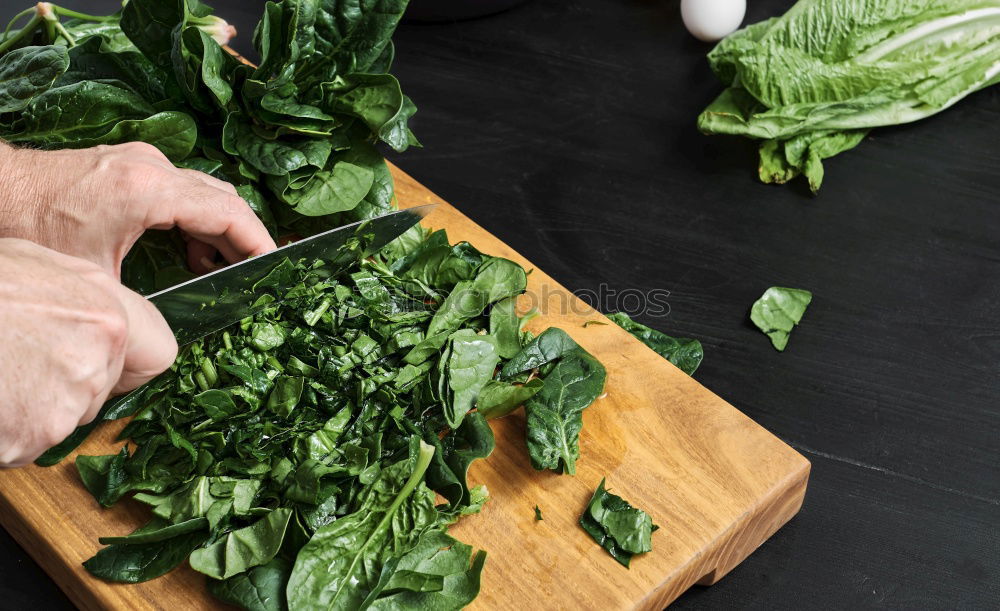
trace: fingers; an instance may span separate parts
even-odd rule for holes
[[[121,376],[114,387],[112,394],[118,394],[132,390],[140,386],[164,371],[174,362],[179,348],[173,334],[160,312],[149,301],[123,286],[119,286],[119,297],[128,317],[128,336]]]
[[[214,262],[218,251],[215,247],[211,245],[194,238],[189,238],[187,242],[187,262],[190,269],[197,274],[205,274],[218,268],[218,265]]]
[[[156,206],[147,222],[147,227],[168,227],[176,225],[193,237],[214,247],[230,262],[236,262],[250,256],[260,255],[276,248],[274,241],[245,201],[237,195],[234,186],[199,172],[188,170],[178,170],[176,175],[184,181],[174,186],[162,205]]]
[[[232,184],[214,177],[208,174],[196,170],[181,168],[177,168],[177,171],[189,177],[200,181],[208,186],[221,190],[231,195],[238,195],[236,188]]]

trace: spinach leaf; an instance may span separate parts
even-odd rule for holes
[[[523,384],[517,384],[508,382],[492,380],[486,384],[480,392],[477,403],[478,412],[485,418],[492,419],[505,416],[514,411],[542,389],[544,382],[539,378],[535,378]]]
[[[357,511],[319,529],[299,552],[287,586],[289,607],[320,606],[327,609],[353,609],[359,607],[374,584],[372,572],[380,570],[386,559],[392,555],[392,547],[402,548],[415,539],[420,532],[434,526],[433,496],[421,481],[434,453],[434,448],[420,441],[416,454],[388,468],[368,487],[359,502]]]
[[[140,96],[127,89],[109,83],[94,81],[82,81],[76,83],[50,88],[31,99],[21,112],[19,119],[13,124],[18,128],[4,135],[7,140],[13,142],[26,142],[51,146],[71,144],[81,139],[88,140],[98,139],[110,132],[121,120],[143,119],[156,114],[155,108]]]
[[[486,303],[494,303],[504,299],[518,295],[524,292],[527,282],[527,276],[525,270],[519,265],[506,259],[493,257],[484,261],[480,266],[472,283],[472,289],[486,294]]]
[[[467,413],[472,409],[481,390],[492,378],[500,358],[494,338],[489,335],[480,335],[470,329],[462,329],[451,335],[449,349],[444,353],[448,359],[443,363],[451,396],[449,401],[445,403],[444,416],[448,425],[453,428],[458,427]]]
[[[537,521],[542,521],[543,519],[542,513],[538,505],[535,505],[534,509],[535,519]]]
[[[177,523],[201,517],[207,518],[211,529],[215,530],[233,514],[246,515],[261,484],[254,480],[239,480],[228,477],[218,477],[198,476],[169,494],[160,496],[144,493],[136,494],[133,499],[152,505],[154,515],[173,523]]]
[[[473,555],[471,547],[456,540],[440,530],[430,530],[421,536],[411,550],[401,557],[382,585],[382,579],[365,600],[361,608],[389,611],[395,609],[432,609],[446,611],[462,609],[478,595],[482,570],[487,554],[480,550]]]
[[[681,338],[677,339],[643,325],[632,320],[627,314],[621,313],[608,314],[608,318],[689,375],[693,375],[703,359],[704,353],[701,343],[697,340]]]
[[[552,327],[547,329],[527,344],[504,365],[501,371],[501,378],[510,378],[522,372],[539,367],[562,357],[579,349],[578,344],[567,334],[561,329]]]
[[[363,201],[373,187],[375,180],[375,174],[373,169],[341,159],[334,159],[329,166],[314,173],[302,186],[291,190],[279,187],[283,201],[291,205],[297,213],[307,216],[321,216],[354,209]],[[275,180],[272,184],[282,184]]]
[[[383,56],[391,43],[391,36],[407,5],[407,0],[362,0],[358,2],[337,2],[323,3],[316,15],[314,44],[315,54],[311,56],[305,70],[316,73],[316,78],[326,81],[349,70],[360,73],[368,73],[378,64],[386,64]]]
[[[94,456],[79,455],[76,459],[76,465],[84,485],[88,490],[102,506],[107,507],[113,504],[130,489],[130,479],[124,468],[129,455],[128,448],[124,446],[120,452],[114,455]]]
[[[521,347],[519,321],[516,311],[516,300],[512,297],[497,301],[491,308],[489,321],[490,333],[496,340],[499,355],[505,359],[510,359],[520,351]]]
[[[204,410],[205,414],[214,421],[221,421],[226,419],[236,413],[238,409],[231,395],[226,391],[214,389],[210,389],[193,396],[193,403]]]
[[[782,352],[787,344],[790,333],[799,322],[812,298],[812,294],[806,290],[777,287],[770,287],[765,292],[752,306],[750,316],[753,323],[770,338],[775,349]]]
[[[652,551],[651,534],[658,528],[647,513],[632,506],[620,497],[610,493],[605,488],[605,480],[603,478],[580,519],[580,526],[617,561],[628,568],[633,555]]]
[[[61,461],[82,443],[97,426],[104,422],[125,418],[134,415],[142,406],[144,401],[161,390],[168,380],[168,376],[164,373],[145,385],[118,397],[114,397],[105,402],[100,409],[97,416],[89,423],[79,427],[63,441],[43,453],[35,462],[40,466],[52,466]]]
[[[122,9],[120,25],[122,31],[128,38],[150,61],[159,66],[170,65],[174,33],[179,30],[185,16],[186,9],[185,0],[130,0]]]
[[[372,132],[378,134],[379,138],[397,152],[403,152],[412,144],[417,144],[406,127],[407,121],[416,109],[401,91],[399,83],[391,74],[352,74],[336,80],[333,87],[324,87],[333,97],[332,106],[362,120]]]
[[[244,572],[251,568],[265,564],[273,559],[281,547],[289,521],[292,515],[292,510],[287,508],[279,508],[267,514],[264,518],[249,526],[231,531],[221,539],[204,548],[198,549],[191,553],[190,558],[191,567],[215,579],[227,579]]]
[[[117,544],[130,545],[153,543],[164,541],[181,535],[199,531],[207,531],[209,526],[207,519],[202,516],[174,524],[168,522],[160,518],[155,518],[129,535],[117,537],[99,537],[99,542],[105,545],[113,545]]]
[[[474,491],[470,489],[467,479],[468,470],[475,460],[487,458],[495,448],[495,438],[491,429],[482,415],[476,412],[470,412],[453,434],[440,438],[436,431],[428,430],[425,436],[425,442],[434,446],[436,451],[428,468],[426,480],[429,487],[448,499],[451,511],[463,511],[474,505],[485,503],[485,496],[478,501],[473,498]]]
[[[579,434],[582,427],[582,411],[594,401],[603,391],[606,374],[603,366],[590,355],[578,347],[574,352],[562,358],[545,378],[543,388],[525,404],[527,419],[527,444],[532,465],[537,470],[547,469],[560,470],[564,473],[575,474],[575,464],[579,456]]]
[[[22,110],[31,102],[32,98],[46,91],[58,77],[65,73],[69,66],[67,48],[51,46],[29,46],[14,50],[0,57],[0,113],[10,113]]]
[[[287,607],[285,592],[285,585],[291,572],[291,563],[283,558],[275,558],[266,564],[251,568],[247,571],[222,581],[209,580],[208,589],[214,596],[222,601],[250,611],[284,611]]]
[[[108,581],[128,583],[140,583],[160,576],[170,571],[182,562],[208,539],[209,535],[207,531],[198,530],[159,541],[135,544],[127,543],[110,545],[97,552],[95,556],[82,564],[94,576]]]
[[[283,375],[276,379],[274,388],[268,397],[267,408],[279,416],[287,418],[291,415],[292,411],[299,402],[304,388],[304,378],[300,377],[288,376]]]

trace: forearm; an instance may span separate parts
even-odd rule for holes
[[[28,149],[16,148],[0,139],[0,237],[23,237],[30,239],[26,234],[30,232],[38,206],[42,203],[35,194],[35,188],[40,178],[36,173],[33,161],[40,152]]]

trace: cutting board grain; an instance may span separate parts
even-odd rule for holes
[[[659,609],[694,584],[712,584],[737,565],[798,511],[804,497],[810,465],[802,456],[613,324],[582,326],[603,317],[517,253],[401,171],[393,167],[400,204],[405,207],[435,202],[440,204],[424,225],[447,230],[452,241],[468,240],[487,253],[512,259],[533,270],[520,309],[539,308],[532,330],[560,326],[607,366],[606,394],[585,411],[577,476],[565,476],[531,469],[524,444],[524,419],[520,413],[492,422],[498,447],[491,457],[472,466],[470,480],[488,485],[492,497],[480,515],[467,518],[451,530],[456,537],[489,552],[480,596],[473,605],[475,609]],[[137,585],[108,584],[90,577],[80,564],[99,550],[98,536],[125,534],[145,521],[148,509],[130,501],[102,510],[81,485],[71,458],[52,468],[29,467],[0,472],[0,521],[78,606],[85,609],[207,609],[220,607],[205,591],[202,576],[185,566],[157,580]],[[612,491],[649,512],[660,528],[653,536],[653,552],[634,558],[630,571],[620,566],[577,526],[578,515],[603,476]],[[119,424],[104,427],[79,450],[83,454],[113,453]],[[539,505],[545,520],[534,520],[534,505]]]

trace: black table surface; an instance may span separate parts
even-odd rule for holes
[[[670,315],[639,319],[668,333],[702,340],[706,357],[695,378],[805,455],[814,467],[802,512],[717,585],[693,588],[676,602],[676,608],[902,609],[995,607],[1000,599],[1000,183],[1000,87],[977,93],[941,115],[913,125],[875,130],[859,147],[828,162],[826,184],[815,198],[801,181],[781,188],[757,183],[755,147],[744,140],[701,136],[694,118],[720,90],[703,57],[710,48],[685,33],[676,0],[597,0],[581,3],[535,0],[505,13],[464,23],[406,24],[398,29],[395,73],[420,109],[412,124],[424,146],[393,157],[400,166],[572,290],[669,290]],[[0,537],[0,608],[66,608],[70,603],[5,532]],[[748,320],[749,305],[772,284],[810,289],[815,298],[784,354],[776,352]],[[247,52],[262,2],[217,0],[212,4],[241,30],[235,48]],[[779,14],[793,4],[788,0],[751,1],[750,22]],[[75,1],[64,5],[94,11],[116,5],[117,0]],[[2,2],[6,16],[27,2]]]

